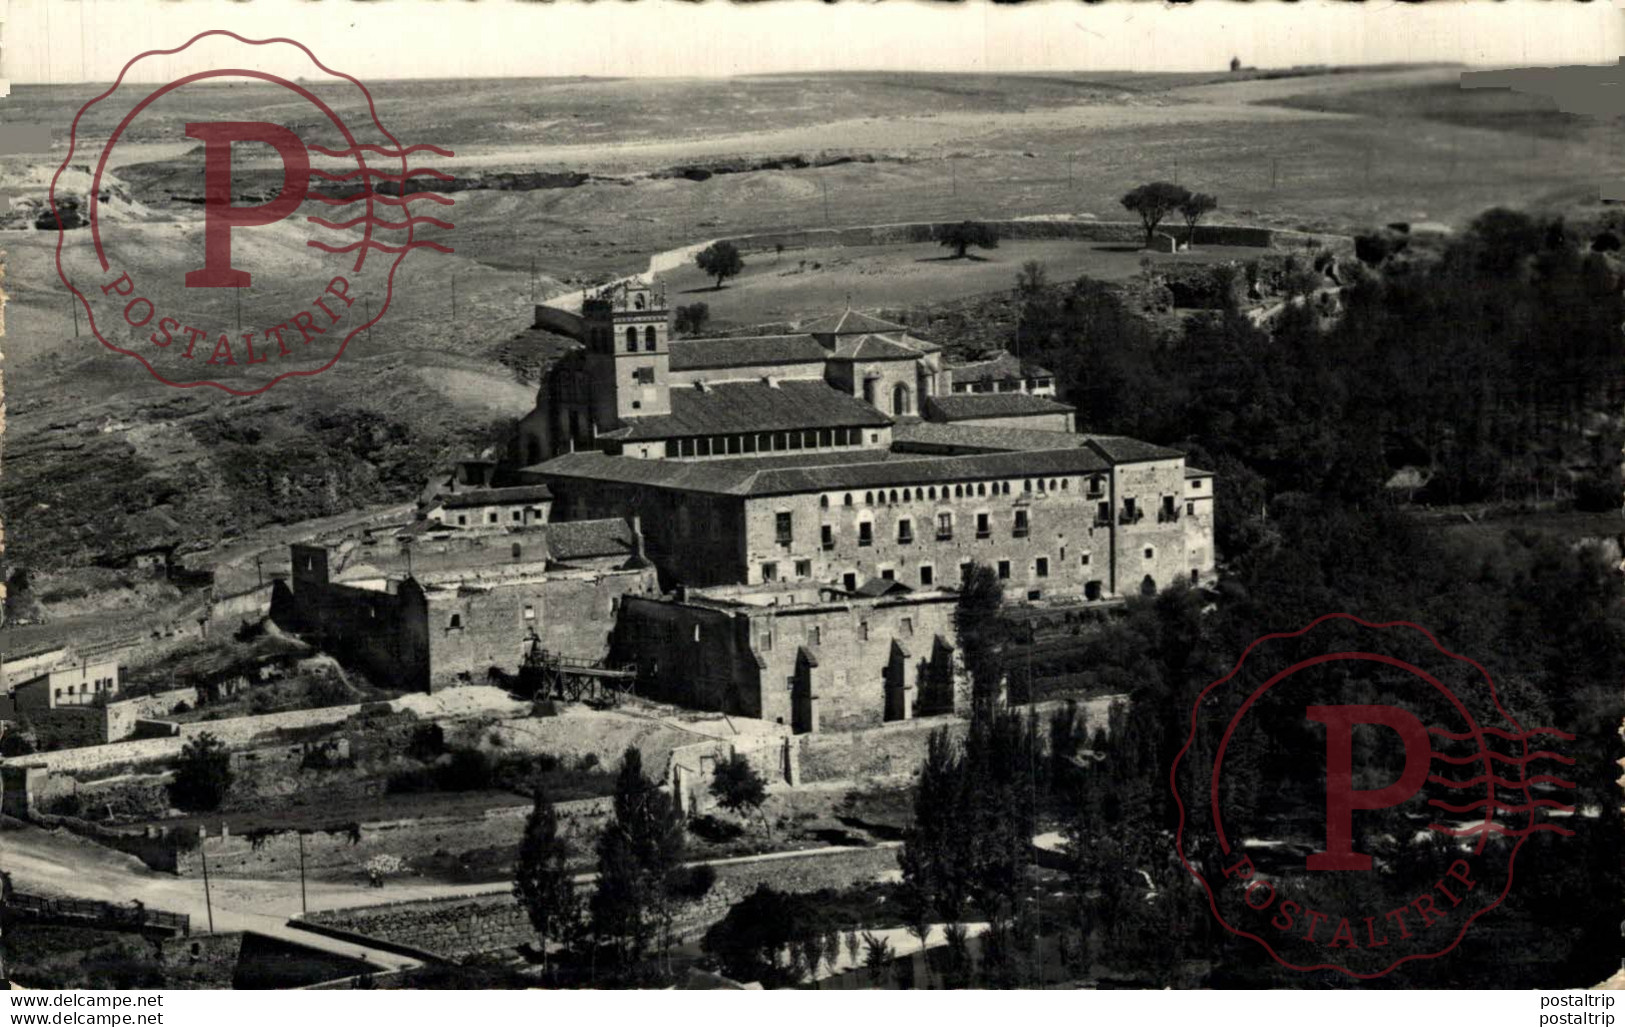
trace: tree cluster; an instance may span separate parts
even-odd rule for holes
[[[1218,200],[1210,194],[1191,191],[1180,185],[1164,181],[1156,181],[1136,187],[1123,196],[1120,202],[1124,208],[1136,214],[1141,220],[1145,235],[1145,247],[1151,247],[1157,229],[1165,218],[1177,213],[1187,225],[1187,245],[1194,245],[1196,227],[1202,218],[1218,207]]]

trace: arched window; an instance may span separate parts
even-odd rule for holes
[[[873,505],[874,501],[873,493],[868,491],[865,495],[865,501],[866,505]]]
[[[651,352],[655,350],[657,345],[657,333],[654,326],[647,326],[644,335],[645,350]]]
[[[827,495],[825,496],[820,496],[820,507],[826,510],[829,506],[829,500]]]
[[[963,485],[954,485],[954,494],[956,498],[963,498]]]
[[[978,483],[976,490],[977,496],[985,496],[986,492],[986,487],[985,483]]]
[[[890,490],[890,502],[894,503],[898,502],[898,494],[896,490]]]
[[[900,416],[910,414],[911,396],[908,386],[899,382],[893,389],[893,413]]]
[[[853,495],[849,493],[844,495],[844,506],[849,507],[853,505]]]
[[[928,498],[931,500],[935,500],[937,497],[936,487],[932,486],[928,488]]]
[[[637,331],[635,327],[628,327],[626,330],[626,346],[627,352],[637,352]]]

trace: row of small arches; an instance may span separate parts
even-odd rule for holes
[[[637,352],[638,332],[636,327],[629,327],[625,329],[626,352]],[[657,346],[657,336],[656,327],[649,326],[644,329],[645,351],[654,351]]]
[[[864,505],[873,505],[877,502],[885,504],[955,498],[975,497],[1011,494],[1011,482],[996,482],[989,486],[986,482],[974,485],[954,485],[951,494],[948,486],[943,486],[939,492],[937,487],[895,489],[866,492],[863,497]],[[1069,479],[1028,479],[1023,482],[1024,491],[1034,491],[1035,480],[1037,491],[1064,491],[1070,488]],[[850,507],[854,505],[855,495],[847,492],[843,497],[843,506]],[[828,509],[832,502],[827,494],[820,497],[820,508]]]

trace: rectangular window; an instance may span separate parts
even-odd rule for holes
[[[511,513],[511,519],[516,522],[522,521],[522,512],[519,510],[513,510]]]
[[[821,526],[821,545],[824,550],[831,550],[835,547],[834,530],[832,525],[825,524]]]
[[[499,516],[497,512],[493,511],[488,513],[488,523],[494,524],[499,522]]]
[[[821,645],[821,627],[817,626],[812,626],[809,632],[809,643],[815,646]]]
[[[1194,516],[1195,510],[1194,502],[1187,502],[1185,510],[1187,516]]]
[[[890,581],[895,580],[895,571],[891,568],[886,568],[880,571],[880,576],[883,580]]]
[[[933,585],[934,579],[934,568],[930,565],[922,565],[919,570],[919,579],[922,587],[929,587]]]
[[[801,432],[790,432],[788,435],[788,448],[791,450],[799,450],[802,448],[803,436]]]
[[[1092,499],[1098,498],[1104,494],[1104,478],[1099,476],[1094,476],[1089,479],[1088,490],[1088,497]]]
[[[858,524],[859,530],[859,535],[858,544],[863,547],[872,546],[873,542],[872,527],[872,523],[868,521],[863,521]]]
[[[1049,575],[1049,563],[1046,557],[1041,557],[1036,559],[1035,568],[1036,576],[1043,579]]]
[[[681,456],[686,457],[691,457],[695,455],[695,440],[688,438],[680,440],[680,448]]]
[[[1144,558],[1148,560],[1154,558],[1154,549],[1150,547],[1144,548]]]
[[[797,560],[795,563],[795,570],[797,578],[807,578],[811,576],[812,572],[812,562],[809,560]]]
[[[907,518],[899,519],[898,526],[898,542],[901,544],[910,544],[913,540],[912,521]]]
[[[651,366],[643,366],[634,369],[633,376],[635,382],[639,384],[650,385],[655,383],[655,369]]]
[[[764,582],[776,581],[778,577],[777,562],[767,562],[762,564],[761,569],[761,575]]]
[[[976,516],[976,536],[980,539],[984,539],[990,537],[990,531],[989,514],[980,512]]]
[[[1200,490],[1203,486],[1203,479],[1195,479],[1191,482],[1193,490]]]
[[[1102,502],[1097,505],[1097,511],[1095,521],[1095,526],[1108,526],[1111,521],[1110,502]]]
[[[753,453],[757,451],[757,436],[753,434],[744,436],[743,440],[745,453]]]
[[[905,617],[901,619],[900,626],[901,634],[905,637],[912,637],[913,633],[913,618]]]
[[[1082,566],[1090,566],[1091,555],[1088,552],[1081,555],[1080,564]]]
[[[771,651],[773,648],[773,637],[771,631],[762,633],[759,639],[759,648],[764,651]]]
[[[861,641],[870,641],[870,636],[869,622],[865,621],[860,621],[859,628],[859,636]]]
[[[1000,580],[1008,580],[1010,576],[1010,564],[1008,560],[1000,560],[997,566],[997,575]]]
[[[793,514],[789,512],[777,512],[775,518],[776,541],[781,545],[790,545],[793,541]]]
[[[458,515],[458,522],[459,526],[466,526],[468,522],[467,521],[467,515]]]
[[[742,444],[742,440],[741,436],[734,435],[727,437],[727,451],[729,455],[736,455],[741,452]]]
[[[702,437],[696,440],[696,455],[702,457],[711,455],[711,439]]]
[[[1014,518],[1013,536],[1019,538],[1027,537],[1029,533],[1029,527],[1028,512],[1025,510],[1016,510]]]
[[[529,622],[534,621],[535,615],[534,607],[530,605],[526,605],[523,609],[523,617],[524,621]]]
[[[1124,498],[1120,521],[1124,524],[1138,523],[1143,517],[1143,512],[1138,509],[1134,497]]]
[[[1177,521],[1178,513],[1175,496],[1166,495],[1161,498],[1161,504],[1158,514],[1158,523],[1167,523]]]
[[[945,512],[938,514],[937,531],[937,536],[938,540],[950,540],[953,536],[953,517],[951,513]]]
[[[808,429],[803,434],[805,448],[814,449],[818,447],[818,434],[816,430]]]

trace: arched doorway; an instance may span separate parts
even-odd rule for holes
[[[1140,586],[1140,591],[1143,596],[1154,596],[1157,592],[1157,586],[1152,576],[1146,575],[1143,579]]]

